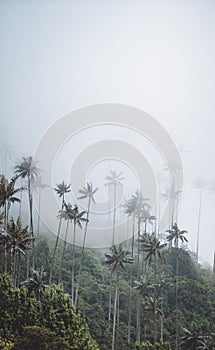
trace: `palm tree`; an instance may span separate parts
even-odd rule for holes
[[[42,266],[41,268],[36,270],[34,269],[31,270],[31,277],[22,283],[28,290],[29,294],[33,293],[37,298],[40,299],[42,294],[45,292],[45,289],[49,288],[49,285],[45,284],[46,273],[43,268]]]
[[[42,178],[43,177],[39,176],[34,180],[33,185],[33,191],[37,192],[38,189],[38,212],[37,229],[37,237],[39,237],[40,225],[40,218],[41,202],[41,190],[43,190],[49,186],[43,183],[42,182]]]
[[[112,350],[116,349],[115,348],[115,339],[117,308],[117,304],[119,292],[119,272],[120,268],[125,268],[125,264],[128,263],[132,263],[134,259],[127,256],[131,254],[129,253],[131,252],[123,250],[123,248],[121,244],[117,248],[115,245],[111,247],[111,253],[106,253],[105,256],[106,258],[105,263],[109,266],[112,271],[113,275],[115,272],[116,276],[115,288],[114,309],[113,321],[112,342]]]
[[[62,256],[61,255],[61,260],[59,274],[59,279],[62,283],[62,270],[64,257],[67,243],[68,235],[69,224],[73,219],[73,209],[71,204],[69,202],[68,204],[64,202],[64,209],[61,209],[59,212],[58,217],[60,220],[62,219],[66,220],[66,230],[64,242]]]
[[[176,222],[172,227],[172,229],[166,231],[170,234],[167,236],[167,240],[174,243],[175,247],[177,250],[176,269],[176,350],[178,350],[179,346],[179,317],[178,298],[179,280],[178,281],[179,263],[179,241],[184,242],[188,242],[187,238],[185,236],[186,230],[180,230],[177,225]]]
[[[178,210],[177,206],[178,199],[181,192],[181,190],[177,190],[175,185],[173,182],[172,186],[168,187],[165,187],[164,192],[165,190],[165,192],[161,194],[161,198],[165,200],[169,200],[169,228],[171,228],[175,219],[177,220],[177,210]]]
[[[70,192],[70,185],[67,185],[63,180],[62,183],[57,184],[55,189],[54,187],[54,189],[57,193],[60,198],[62,198],[61,209],[62,210],[63,210],[65,201],[65,194]],[[54,250],[53,253],[51,264],[50,274],[49,279],[49,284],[53,283],[52,282],[52,278],[54,265],[56,253],[58,245],[61,229],[62,222],[62,218],[60,216],[59,221],[57,233]]]
[[[4,208],[4,229],[7,230],[8,219],[9,217],[9,212],[11,203],[20,202],[20,199],[15,195],[18,193],[22,190],[26,188],[22,187],[16,189],[15,187],[17,178],[18,177],[13,177],[10,181],[6,179],[4,175],[0,175],[0,207]]]
[[[157,282],[157,259],[158,257],[161,261],[163,259],[162,250],[168,245],[165,243],[161,243],[161,241],[157,238],[155,233],[154,233],[150,235],[149,234],[146,240],[145,237],[141,236],[140,239],[140,243],[144,244],[142,248],[145,253],[146,253],[145,260],[146,264],[151,264],[153,257],[154,259],[154,268],[155,278],[155,282]]]
[[[28,228],[26,225],[23,229],[20,218],[18,218],[16,222],[15,222],[13,218],[9,221],[7,233],[8,235],[8,241],[11,254],[11,261],[13,277],[13,284],[15,288],[19,285],[20,273],[20,267],[21,255],[25,255],[26,251],[31,249],[32,245],[32,240],[35,238],[32,238],[30,233],[28,232]]]
[[[133,217],[132,230],[132,237],[131,254],[132,259],[134,256],[134,242],[135,232],[135,228],[136,210],[135,212],[136,206],[136,202],[133,200],[129,200],[125,202],[124,206],[125,210],[125,214],[129,217],[131,216]],[[133,270],[133,266],[131,263],[130,267],[130,271],[129,288],[129,297],[128,316],[128,345],[130,345],[131,337],[131,317],[132,311],[131,307],[132,295],[132,286]],[[109,304],[109,318],[110,320],[111,305],[112,289],[110,289]]]
[[[121,172],[117,174],[116,171],[110,170],[110,175],[106,176],[106,180],[108,180],[108,183],[107,181],[106,185],[111,186],[113,186],[114,191],[113,204],[114,211],[113,214],[113,226],[112,241],[112,245],[116,244],[115,243],[115,239],[116,223],[116,193],[117,187],[118,185],[122,185],[121,181],[125,179],[122,177],[121,176],[122,172]]]
[[[0,175],[0,207],[4,208],[4,229],[6,233],[7,231],[9,212],[11,203],[20,202],[20,199],[16,197],[16,194],[22,190],[24,188],[21,188],[15,189],[15,185],[16,183],[17,177],[13,177],[10,181],[7,180],[4,175]],[[6,274],[7,270],[7,244],[5,239],[4,258],[4,271]]]
[[[61,209],[63,209],[65,201],[65,194],[70,192],[71,191],[70,186],[71,188],[71,185],[67,185],[63,180],[62,183],[57,184],[55,189],[54,187],[54,189],[58,195],[60,199],[61,197],[62,199]]]
[[[146,254],[144,259],[146,264],[145,267],[145,274],[146,272],[146,268],[148,263],[150,265],[154,260],[154,272],[155,286],[157,283],[157,258],[158,258],[163,261],[163,256],[162,252],[164,248],[165,248],[167,244],[165,243],[161,243],[159,239],[156,237],[156,233],[151,234],[144,233],[144,235],[141,235],[139,241],[142,246],[142,251]],[[153,295],[150,296],[152,301],[154,302],[154,308],[153,306],[154,314],[154,343],[156,342],[157,338],[157,318],[158,312],[161,316],[161,313],[157,306],[158,301],[160,301],[159,297],[158,296],[158,288],[154,288],[153,291]]]
[[[82,245],[81,258],[79,268],[78,278],[77,282],[77,286],[75,294],[75,305],[74,303],[75,310],[77,305],[78,296],[81,280],[81,274],[84,256],[84,252],[86,239],[88,226],[89,220],[90,208],[92,201],[95,205],[95,201],[94,196],[98,189],[98,188],[93,189],[92,183],[87,183],[86,187],[84,187],[78,191],[82,195],[77,199],[88,199],[87,210],[87,214],[85,228],[83,241]]]
[[[75,264],[75,253],[76,235],[76,230],[77,224],[82,230],[82,222],[87,222],[87,219],[83,217],[86,213],[86,211],[79,212],[78,206],[76,204],[73,209],[72,215],[73,225],[73,236],[72,255],[72,274],[71,293],[73,303],[74,301],[74,290]]]
[[[183,348],[191,350],[196,350],[203,349],[204,343],[204,338],[201,334],[201,327],[195,322],[191,322],[191,324],[190,329],[184,328],[183,327],[184,332],[184,336],[181,339],[181,344]],[[208,346],[206,349],[209,350]]]
[[[30,221],[30,225],[29,229],[32,235],[33,238],[34,236],[33,223],[33,194],[32,196],[33,188],[33,183],[41,171],[37,166],[37,162],[35,162],[31,156],[27,157],[23,157],[21,163],[15,166],[15,172],[19,177],[24,178],[22,179],[27,178],[28,186],[29,207]]]
[[[198,263],[199,257],[199,250],[200,232],[201,219],[202,203],[202,192],[207,188],[208,182],[203,178],[198,178],[193,184],[193,188],[197,189],[199,192],[199,202],[198,219],[197,229],[196,244],[196,259]]]

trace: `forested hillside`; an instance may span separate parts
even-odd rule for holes
[[[113,216],[112,245],[110,249],[87,249],[85,243],[90,217],[91,204],[95,202],[94,196],[97,190],[90,182],[80,192],[80,198],[88,198],[88,211],[80,211],[77,205],[66,200],[71,187],[64,182],[54,187],[61,200],[61,205],[57,214],[59,223],[56,236],[45,238],[42,231],[36,231],[34,226],[33,205],[33,184],[40,173],[31,157],[23,159],[21,163],[15,167],[15,175],[10,181],[3,174],[0,179],[0,204],[1,210],[0,251],[1,268],[0,283],[0,348],[5,349],[98,349],[104,350],[137,349],[214,349],[215,301],[215,279],[210,269],[203,268],[197,261],[196,255],[190,252],[187,246],[189,234],[186,230],[180,228],[174,220],[174,205],[171,213],[169,229],[161,235],[157,229],[156,218],[140,192],[136,191],[124,205],[125,215],[133,216],[133,227],[132,238],[121,244],[115,244],[115,212]],[[11,216],[11,205],[17,205],[21,210],[22,198],[29,201],[29,226],[23,226],[20,211],[16,218]],[[84,231],[84,239],[81,248],[76,243],[76,230],[79,225]],[[114,187],[121,178],[113,171],[109,179]],[[61,239],[61,221],[67,222],[65,240]],[[73,245],[67,241],[68,230],[73,230]],[[26,186],[19,186],[19,177],[27,180]],[[25,191],[26,196],[20,196]]]

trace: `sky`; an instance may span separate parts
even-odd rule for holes
[[[33,154],[42,137],[50,126],[66,114],[85,106],[103,103],[117,103],[136,107],[153,116],[163,127],[174,141],[181,153],[184,175],[184,187],[179,218],[180,226],[188,231],[189,247],[195,250],[198,210],[198,191],[191,187],[197,177],[203,177],[208,181],[213,181],[215,177],[214,155],[215,151],[214,128],[215,91],[214,87],[215,75],[215,4],[213,0],[161,1],[152,0],[148,1],[111,1],[63,1],[56,0],[50,1],[8,1],[0,0],[0,80],[1,114],[0,122],[1,132],[1,142],[7,141],[16,154],[16,158]],[[205,190],[202,197],[202,208],[200,250],[200,260],[212,263],[215,246],[215,225],[214,220],[215,194]]]

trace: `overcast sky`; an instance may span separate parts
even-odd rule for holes
[[[0,54],[1,140],[7,140],[19,158],[33,153],[41,137],[50,125],[65,114],[84,106],[104,102],[120,103],[137,107],[150,114],[161,123],[181,150],[182,144],[188,152],[182,154],[185,180],[182,207],[179,217],[180,226],[188,231],[189,245],[191,249],[195,249],[195,238],[197,227],[198,203],[198,192],[192,188],[192,183],[199,175],[210,181],[215,180],[215,142],[214,133],[215,87],[215,2],[206,0],[174,1],[118,1],[59,1],[6,1],[0,0]],[[212,262],[215,248],[215,194],[203,193],[200,256],[202,261]]]

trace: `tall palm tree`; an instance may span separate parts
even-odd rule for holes
[[[141,222],[143,222],[144,220],[145,226],[145,232],[146,230],[147,221],[150,217],[149,211],[150,207],[148,203],[147,204],[148,199],[144,198],[141,192],[137,190],[132,196],[130,200],[130,206],[134,208],[134,213],[137,223],[137,281],[139,281],[140,277],[140,242],[139,242],[141,231]],[[139,294],[137,294],[136,305],[136,335],[137,343],[140,343],[140,326],[141,320],[140,322],[141,316],[141,300]]]
[[[113,186],[114,191],[113,202],[113,209],[114,207],[113,216],[113,226],[112,241],[112,245],[116,244],[115,243],[116,222],[116,200],[117,186],[122,185],[121,181],[125,179],[121,176],[122,172],[121,172],[117,174],[117,172],[113,170],[110,170],[110,175],[106,176],[106,180],[108,180],[108,183],[107,181],[106,185],[111,186]]]
[[[86,240],[87,232],[88,227],[90,210],[91,205],[92,201],[95,205],[95,200],[94,196],[95,194],[98,190],[98,188],[93,189],[92,183],[87,183],[86,186],[79,190],[79,193],[82,195],[77,199],[87,199],[88,201],[87,208],[87,212],[85,228],[83,241],[82,246],[81,257],[77,282],[77,286],[75,294],[75,302],[74,306],[76,310],[77,304],[78,296],[81,280],[81,275],[84,257],[85,244]]]
[[[37,166],[37,162],[35,162],[31,156],[28,157],[23,157],[21,163],[16,165],[15,168],[15,172],[19,177],[24,178],[22,179],[27,178],[28,186],[29,207],[30,221],[30,226],[29,228],[33,238],[34,237],[33,222],[33,182],[34,182],[41,171]]]
[[[13,177],[10,181],[6,179],[4,175],[0,175],[0,208],[4,208],[4,229],[6,233],[7,231],[9,212],[11,203],[20,202],[20,199],[15,195],[23,189],[21,188],[15,188],[17,177]],[[4,271],[6,274],[7,270],[7,246],[6,241],[5,239],[4,258]]]
[[[39,237],[40,225],[40,218],[41,202],[41,191],[48,187],[50,187],[42,182],[42,178],[43,177],[39,176],[34,180],[33,185],[33,191],[37,192],[38,190],[38,210],[37,227],[37,238]]]
[[[113,321],[112,340],[112,350],[116,349],[115,348],[115,339],[117,308],[117,303],[119,292],[119,272],[120,268],[125,268],[125,264],[128,263],[132,263],[134,259],[129,257],[130,253],[129,251],[122,250],[124,249],[120,243],[119,247],[115,246],[115,245],[111,247],[111,253],[106,253],[105,256],[106,258],[105,263],[109,266],[113,273],[117,274],[116,275],[115,288],[114,309]]]
[[[28,232],[28,228],[26,225],[23,229],[20,218],[19,217],[15,223],[13,217],[8,224],[8,231],[7,229],[9,247],[11,254],[11,268],[13,276],[13,284],[15,288],[19,285],[20,273],[20,267],[21,255],[25,255],[26,251],[31,249],[32,245],[32,240],[35,238],[32,238],[30,233]]]
[[[179,274],[179,241],[184,242],[188,242],[188,241],[185,235],[187,232],[186,230],[180,230],[175,222],[171,230],[168,230],[166,231],[170,234],[167,236],[167,240],[174,243],[175,248],[177,249],[176,268],[176,350],[178,350],[179,346],[179,313],[178,300],[179,280],[178,276]]]
[[[129,217],[132,216],[133,220],[132,221],[132,235],[131,254],[132,259],[134,256],[134,243],[135,231],[135,227],[136,211],[135,213],[136,206],[136,202],[131,200],[127,200],[129,201],[126,201],[124,206],[125,210],[125,214]],[[133,266],[131,263],[130,268],[129,288],[129,297],[128,316],[128,345],[130,345],[131,339],[131,320],[132,310],[131,306],[132,298],[132,288],[133,270]],[[111,291],[110,289],[109,306],[109,315],[110,317],[111,305]]]
[[[52,282],[53,269],[54,267],[56,253],[59,241],[60,233],[61,231],[62,219],[60,216],[59,221],[57,233],[54,249],[52,257],[50,272],[49,280],[49,284],[53,283]],[[63,210],[65,202],[65,194],[70,192],[70,185],[67,185],[63,180],[62,183],[57,184],[55,188],[54,189],[57,193],[60,198],[62,198],[61,209],[62,210]]]
[[[173,224],[174,220],[177,220],[178,203],[178,199],[181,192],[181,190],[177,190],[175,185],[174,183],[169,187],[165,187],[164,191],[165,192],[161,194],[161,198],[165,200],[169,201],[169,228],[171,228]]]
[[[163,260],[163,256],[162,252],[163,250],[167,245],[167,243],[161,243],[161,241],[157,238],[155,233],[148,235],[147,240],[142,236],[140,238],[140,243],[144,244],[143,245],[142,248],[143,250],[146,254],[145,259],[144,259],[146,263],[151,264],[151,263],[154,258],[154,268],[155,278],[155,282],[157,282],[157,258],[160,258],[158,259]]]
[[[8,219],[9,217],[9,212],[11,203],[20,202],[20,198],[16,197],[17,193],[21,192],[21,190],[25,189],[24,187],[16,188],[15,188],[17,177],[13,177],[10,181],[3,175],[1,175],[0,178],[0,207],[4,208],[4,229],[7,230]]]
[[[146,275],[146,271],[147,265],[150,265],[153,261],[154,265],[154,275],[155,285],[157,285],[157,258],[158,258],[163,261],[163,250],[166,246],[168,244],[164,243],[161,243],[159,239],[156,237],[156,233],[149,234],[145,233],[141,235],[139,240],[142,249],[145,254],[145,273]],[[153,308],[154,312],[154,343],[156,342],[157,338],[157,316],[159,312],[158,311],[159,311],[156,306],[156,304]],[[150,296],[154,302],[155,303],[157,303],[159,300],[158,292],[158,288],[154,288],[153,291],[153,295]]]
[[[83,217],[86,213],[86,211],[79,212],[78,206],[76,204],[73,209],[72,215],[73,225],[73,235],[72,254],[72,274],[71,289],[71,293],[73,303],[74,301],[74,288],[75,270],[75,253],[76,235],[76,230],[77,224],[82,230],[82,223],[85,222],[86,224],[87,220],[87,219]]]
[[[60,220],[63,219],[66,221],[66,230],[63,247],[63,251],[61,256],[61,260],[59,272],[59,279],[61,283],[62,281],[62,272],[64,257],[67,243],[68,237],[69,224],[73,219],[73,209],[71,204],[69,202],[68,204],[64,202],[64,209],[61,209],[59,212],[58,217]]]
[[[200,177],[201,178],[196,179],[196,180],[193,184],[193,188],[197,189],[199,192],[199,202],[198,219],[197,229],[196,242],[196,259],[198,263],[199,257],[199,250],[200,236],[201,220],[202,202],[202,192],[207,189],[208,183],[205,179]]]

